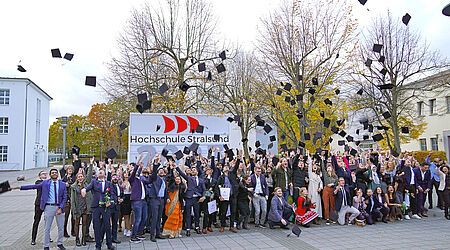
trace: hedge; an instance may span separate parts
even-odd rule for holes
[[[419,161],[420,163],[425,162],[426,158],[430,152],[434,152],[433,153],[431,156],[431,160],[432,162],[434,158],[439,158],[443,160],[446,160],[446,152],[444,151],[413,151],[415,159]],[[410,154],[411,156],[411,153]]]

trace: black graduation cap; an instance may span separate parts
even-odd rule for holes
[[[320,111],[320,115],[323,119],[325,116],[325,115],[324,111]]]
[[[194,142],[195,143],[192,143],[189,147],[190,151],[196,152],[199,146],[199,144],[198,144]]]
[[[276,166],[278,164],[279,160],[279,158],[277,157],[273,157],[272,160],[272,164]]]
[[[138,111],[138,112],[142,114],[145,110],[144,109],[142,104],[138,104],[137,103],[136,108]]]
[[[345,145],[345,140],[339,140],[338,143],[339,146],[341,146]]]
[[[369,135],[363,135],[363,139],[366,140],[370,139],[369,138]]]
[[[372,61],[371,59],[367,59],[365,63],[365,64],[367,67],[371,67]]]
[[[276,95],[281,95],[282,94],[282,90],[280,89],[278,89],[276,93]]]
[[[217,72],[220,73],[227,71],[226,70],[224,65],[222,64],[224,63],[220,63],[220,64],[216,66]]]
[[[267,123],[264,127],[264,131],[267,133],[269,133],[273,130],[272,129]]]
[[[183,153],[187,155],[191,152],[190,151],[189,147],[187,147],[185,146],[183,150]]]
[[[159,91],[162,96],[167,90],[169,90],[169,88],[167,84],[165,83],[164,83],[159,87]]]
[[[11,190],[9,190],[10,186],[9,181],[5,181],[1,183],[0,184],[0,193],[3,193]]]
[[[290,102],[291,100],[292,99],[288,96],[285,97],[285,102]]]
[[[243,139],[240,141],[244,143],[245,142],[249,140],[247,138],[243,138]]]
[[[332,136],[331,138],[330,136],[328,141],[330,144],[333,140]]]
[[[344,145],[344,151],[348,152],[350,149],[351,148],[347,145]]]
[[[169,151],[168,151],[165,147],[162,151],[161,155],[165,157],[167,156]]]
[[[360,95],[364,94],[363,93],[363,88],[359,89],[361,90],[358,90],[357,94]]]
[[[268,145],[268,149],[271,149],[273,147],[273,143],[271,143]]]
[[[229,159],[231,160],[234,156],[234,152],[231,150],[227,150],[225,151],[227,154]]]
[[[228,117],[227,120],[229,122],[233,122],[233,118],[232,117]]]
[[[331,130],[332,132],[336,134],[340,131],[339,130],[337,127],[333,126],[332,125]]]
[[[375,134],[377,135],[373,135],[372,137],[375,142],[381,141],[384,137],[380,134]]]
[[[293,106],[297,103],[296,102],[293,98],[290,103],[292,107]]]
[[[303,148],[305,148],[306,144],[304,142],[300,141],[299,141],[298,145]]]
[[[336,95],[339,95],[340,93],[340,89],[336,89],[335,91]]]
[[[280,136],[282,140],[283,140],[287,137],[283,134]]]
[[[310,93],[312,95],[316,93],[316,90],[313,88],[309,88],[308,93]]]
[[[79,129],[76,125],[75,130],[75,132],[79,132]]]
[[[393,84],[384,84],[383,85],[379,85],[377,86],[381,89],[379,90],[385,90],[394,88],[396,86]]]
[[[149,110],[151,107],[152,101],[148,100],[146,100],[142,105],[142,106],[144,110],[145,112],[145,110]]]
[[[409,133],[409,128],[407,127],[401,127],[401,132],[406,134]]]
[[[256,141],[255,143],[255,147],[258,148],[262,145],[261,144],[260,141]]]
[[[318,84],[318,79],[315,77],[313,77],[312,80],[312,84],[317,86]]]
[[[226,58],[226,51],[222,51],[219,55],[219,57],[223,60],[227,59]]]
[[[212,73],[209,71],[208,70],[207,80],[210,81],[212,80]]]
[[[60,48],[55,48],[57,49],[51,49],[51,53],[53,58],[62,58],[61,53],[59,49]]]
[[[324,101],[325,104],[328,105],[332,105],[332,101],[328,98],[327,97]]]
[[[387,119],[391,117],[391,114],[387,111],[382,114],[382,116],[385,118],[383,119]]]
[[[358,151],[352,148],[350,151],[350,153],[352,156],[356,156],[357,152]]]
[[[356,146],[359,146],[361,142],[359,141],[355,141]]]
[[[324,125],[324,127],[329,128],[331,121],[330,119],[325,118],[323,123]]]
[[[384,76],[385,76],[387,72],[388,71],[384,68],[379,72]],[[381,86],[383,86],[382,84],[380,87],[381,90]]]
[[[147,99],[147,93],[141,93],[143,94],[139,94],[137,95],[138,103],[143,104]]]
[[[123,130],[127,128],[129,126],[124,122],[122,122],[119,126],[120,130]]]
[[[374,44],[373,47],[373,52],[380,53],[383,46],[382,44]]]
[[[406,25],[408,25],[409,21],[410,21],[411,17],[407,12],[402,18],[402,22]]]
[[[179,87],[183,92],[185,92],[192,86],[189,85],[184,81]]]
[[[359,4],[366,5],[364,4],[368,1],[366,0],[357,0],[361,3]]]
[[[160,131],[159,130],[161,127],[162,126],[158,125],[157,124],[156,131]]]
[[[17,69],[18,71],[22,72],[26,72],[26,70],[23,66],[19,65],[18,64]]]
[[[380,56],[380,59],[379,57],[378,62],[383,63],[384,63],[385,59],[385,56]]]
[[[257,122],[257,126],[264,126],[265,125],[265,121],[263,120],[258,120]]]
[[[359,135],[360,130],[358,128],[356,131],[357,136],[358,135]]]
[[[65,59],[69,61],[71,61],[73,59],[74,55],[74,54],[69,53],[65,53],[64,58]]]
[[[270,135],[270,140],[271,142],[276,141],[276,136],[272,135],[271,137]]]
[[[345,122],[345,118],[342,119],[337,121],[337,125],[340,126]]]
[[[339,132],[339,135],[342,137],[344,137],[348,134],[343,130]]]
[[[111,149],[105,153],[108,158],[111,159],[115,159],[113,158],[117,157],[117,153],[116,152],[113,148]]]
[[[203,133],[204,129],[204,126],[200,125],[197,125],[196,130],[197,133]]]
[[[179,159],[183,158],[184,155],[182,151],[181,150],[177,150],[179,151],[175,152],[175,154],[174,154],[177,160],[181,160]]]
[[[312,104],[315,100],[315,97],[313,96],[310,97],[310,101]]]
[[[260,116],[258,115],[256,115],[254,119],[257,121],[258,121],[262,120]]]
[[[291,90],[292,86],[290,83],[286,83],[285,87],[284,85],[284,90],[289,91]]]
[[[80,148],[76,145],[75,144],[72,148],[72,154],[74,154],[79,155],[80,151]]]
[[[304,136],[305,140],[310,140],[311,138],[310,134],[309,133],[305,133]]]
[[[347,141],[349,142],[353,142],[354,140],[354,138],[350,135],[349,134],[346,138]]]
[[[219,134],[215,134],[213,138],[215,142],[219,141],[220,137],[220,135]]]
[[[96,87],[96,76],[86,76],[85,81],[85,85],[89,86]]]
[[[234,117],[234,121],[239,122],[240,122],[241,118],[239,115],[235,115]]]
[[[203,63],[199,63],[198,66],[198,71],[201,72],[205,71],[206,69],[206,64],[202,62]]]
[[[368,130],[369,132],[373,132],[373,125],[372,124],[368,124]]]
[[[282,144],[280,145],[281,149],[283,149],[285,151],[289,150],[288,149],[286,144]]]
[[[300,94],[296,95],[296,101],[299,102],[303,100],[303,94]]]
[[[314,143],[319,139],[322,137],[322,133],[320,132],[315,132],[313,136],[313,143]]]

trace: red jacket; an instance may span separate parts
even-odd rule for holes
[[[301,196],[299,196],[298,201],[298,205],[296,210],[296,214],[302,216],[308,211],[312,208],[314,208],[314,205],[310,203],[312,202],[310,200],[306,200]]]

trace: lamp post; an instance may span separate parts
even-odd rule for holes
[[[67,116],[63,116],[56,119],[61,120],[61,125],[63,129],[63,143],[62,158],[63,164],[62,162],[63,168],[64,170],[65,166],[65,159],[66,137],[66,131],[67,123],[70,118],[66,117]]]

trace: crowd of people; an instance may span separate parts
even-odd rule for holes
[[[180,158],[176,164],[174,157],[155,153],[142,153],[137,162],[126,165],[114,164],[111,158],[101,161],[91,158],[89,163],[78,159],[77,153],[72,164],[61,170],[51,169],[47,180],[46,171],[41,171],[37,184],[11,188],[24,190],[37,189],[31,245],[35,244],[38,225],[43,212],[45,220],[44,248],[48,249],[50,245],[50,231],[52,222],[55,217],[58,228],[58,247],[64,250],[63,237],[71,237],[67,231],[68,225],[78,247],[93,241],[99,250],[105,237],[108,249],[114,249],[113,243],[120,243],[116,235],[121,232],[132,242],[140,242],[148,237],[153,242],[159,239],[191,236],[191,231],[197,234],[206,234],[215,230],[222,232],[226,229],[237,234],[238,230],[249,230],[249,221],[254,221],[254,228],[287,228],[292,223],[306,227],[316,224],[356,224],[360,226],[382,222],[386,223],[398,220],[420,219],[427,216],[425,204],[427,196],[430,210],[433,206],[432,194],[434,189],[438,196],[437,206],[444,211],[445,218],[449,219],[450,190],[449,167],[446,162],[429,154],[424,162],[418,162],[413,154],[403,153],[396,157],[386,152],[357,149],[342,153],[319,149],[314,155],[303,149],[282,151],[278,156],[259,150],[245,157],[242,150],[220,152],[219,147],[211,147],[207,156],[193,152]],[[93,224],[94,237],[92,239],[89,228]]]

